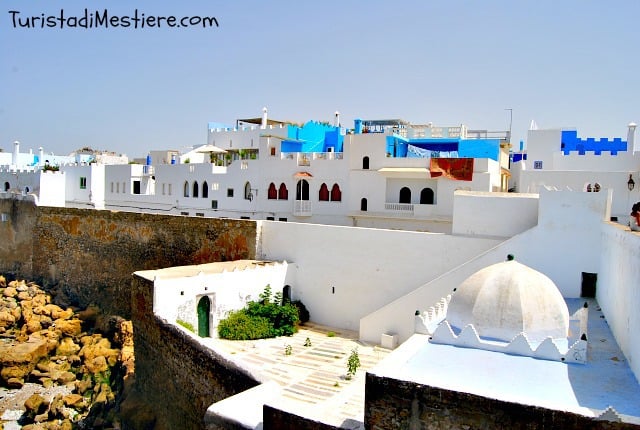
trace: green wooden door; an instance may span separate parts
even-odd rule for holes
[[[199,300],[197,307],[198,321],[198,332],[199,336],[204,337],[209,337],[209,326],[210,304],[210,300],[206,295]]]

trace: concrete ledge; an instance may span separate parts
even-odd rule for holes
[[[276,382],[270,381],[215,403],[210,406],[207,410],[204,418],[205,428],[210,429],[216,429],[220,427],[228,429],[263,429],[263,407],[267,400],[278,396],[281,390],[280,386]]]

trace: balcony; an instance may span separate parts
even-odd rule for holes
[[[344,156],[342,152],[310,152],[306,153],[288,152],[282,152],[279,157],[284,160],[287,159],[292,160],[296,160],[298,166],[310,166],[312,160],[342,160]]]
[[[311,201],[307,200],[295,200],[294,202],[293,215],[296,216],[312,216],[312,212]]]
[[[385,203],[385,211],[394,215],[399,216],[413,216],[414,212],[414,204],[398,203]]]

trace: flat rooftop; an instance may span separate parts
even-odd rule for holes
[[[157,277],[163,279],[190,277],[196,276],[200,273],[206,274],[216,274],[225,271],[230,272],[236,270],[244,270],[248,268],[260,267],[275,263],[274,261],[254,260],[233,260],[235,261],[220,262],[201,264],[182,266],[175,266],[166,268],[138,271],[134,272],[135,275],[147,280],[152,281]]]
[[[364,429],[364,397],[365,373],[392,351],[358,341],[358,332],[327,327],[308,322],[293,336],[249,341],[234,341],[212,338],[200,338],[201,342],[253,374],[258,374],[265,383],[260,386],[216,403],[210,407],[208,413],[220,416],[249,428],[261,428],[263,404],[313,420],[339,427],[353,429]],[[361,365],[356,374],[351,380],[346,380],[347,360],[353,349],[357,349]],[[287,345],[291,345],[291,355],[285,353]]]
[[[591,417],[598,417],[611,405],[625,422],[640,424],[640,386],[628,365],[624,355],[618,346],[596,301],[583,299],[565,299],[571,315],[587,301],[589,305],[588,330],[588,358],[586,364],[565,363],[447,345],[430,343],[427,335],[414,335],[369,372],[378,376],[413,382],[442,389],[473,394],[493,399],[575,413]]]

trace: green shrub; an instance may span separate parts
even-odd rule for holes
[[[298,310],[299,321],[302,325],[303,324],[309,321],[310,316],[309,312],[303,303],[299,300],[291,301],[291,305],[297,308]]]
[[[259,297],[259,301],[252,301],[248,303],[246,308],[230,314],[228,318],[220,322],[218,333],[221,338],[237,340],[255,339],[282,336],[289,336],[297,332],[298,316],[298,308],[288,303],[281,304],[282,298],[277,295],[272,299],[270,286],[268,285]]]
[[[181,326],[194,333],[195,333],[195,330],[192,324],[188,322],[178,319],[175,321]]]
[[[231,312],[227,318],[220,321],[218,328],[218,334],[220,338],[234,340],[248,340],[266,338],[271,337],[272,327],[268,319],[257,316],[250,316],[243,310]]]

